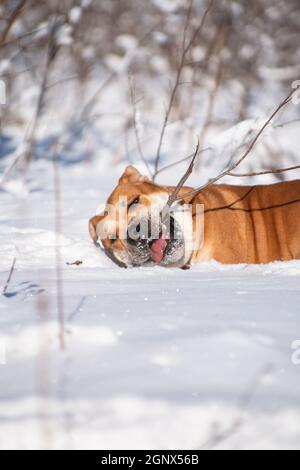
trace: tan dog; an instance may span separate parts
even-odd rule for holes
[[[191,223],[186,222],[186,209],[177,210],[171,218],[171,224],[166,237],[162,236],[162,220],[161,213],[174,187],[156,185],[138,172],[134,167],[128,166],[121,178],[117,186],[106,203],[116,209],[114,215],[109,210],[92,218],[89,223],[90,235],[95,242],[100,238],[107,253],[117,262],[124,266],[157,264],[170,267],[186,267],[200,261],[213,259],[222,263],[232,264],[239,263],[266,263],[277,260],[300,259],[300,180],[269,185],[250,186],[212,185],[203,190],[199,194],[186,196],[180,203],[182,208],[188,206]],[[154,207],[157,216],[156,225],[158,229],[156,236],[128,237],[120,235],[122,222],[128,217],[128,228],[136,221],[140,222],[150,218],[148,210]],[[199,204],[204,206],[204,237],[196,231],[202,230],[196,222]],[[193,188],[183,187],[180,192],[181,197],[190,192]],[[125,197],[127,198],[127,204],[120,203]]]

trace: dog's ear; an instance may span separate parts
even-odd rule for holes
[[[130,165],[128,166],[127,166],[123,174],[119,180],[119,184],[135,183],[140,182],[147,182],[150,180],[145,176],[141,175],[141,173],[134,167]]]
[[[102,219],[103,219],[105,215],[103,214],[99,215],[97,215],[93,217],[89,220],[89,233],[93,241],[95,242],[98,240],[97,229],[96,231],[97,226]]]

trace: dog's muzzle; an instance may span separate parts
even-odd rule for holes
[[[159,222],[153,223],[147,218],[135,221],[128,226],[127,241],[128,251],[132,260],[132,264],[135,266],[159,264],[163,266],[174,265],[180,263],[184,256],[184,237],[179,224],[171,215],[169,219],[166,223]]]

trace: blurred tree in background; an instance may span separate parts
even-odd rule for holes
[[[36,158],[48,150],[47,145],[36,145],[41,139],[49,145],[61,135],[67,159],[90,158],[98,152],[99,156],[109,155],[117,162],[123,159],[134,161],[138,158],[133,126],[133,105],[130,96],[129,76],[132,80],[136,113],[136,127],[148,161],[153,161],[169,95],[172,88],[178,66],[187,13],[192,6],[186,34],[189,38],[197,28],[208,3],[202,0],[167,0],[69,0],[40,2],[36,0],[0,1],[0,76],[7,84],[7,106],[0,108],[1,131],[3,135],[13,126],[25,135],[34,120],[34,145],[31,150]],[[288,88],[300,75],[300,0],[261,0],[245,1],[220,0],[214,2],[204,24],[187,55],[171,114],[164,151],[185,151],[191,148],[191,135],[199,134],[202,148],[216,130],[223,130],[245,119],[266,115],[283,87]],[[72,148],[77,141],[77,154]]]

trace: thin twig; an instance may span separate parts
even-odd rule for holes
[[[226,13],[224,21],[220,29],[217,34],[218,54],[216,67],[213,79],[213,85],[209,93],[208,100],[206,115],[200,136],[199,140],[201,149],[204,146],[207,134],[212,122],[216,97],[221,84],[224,71],[224,65],[222,57],[222,53],[228,37],[229,25],[228,11],[226,9]],[[196,168],[199,169],[200,167],[200,158],[197,162]]]
[[[2,295],[6,293],[10,283],[14,270],[16,262],[16,257],[14,257],[10,271],[6,282],[4,286],[2,291]]]
[[[5,43],[6,38],[12,26],[18,17],[21,12],[27,1],[28,0],[21,0],[20,2],[12,13],[8,21],[6,26],[3,31],[0,37],[0,46]]]
[[[229,176],[241,178],[246,177],[251,177],[264,175],[273,174],[278,174],[290,171],[293,171],[297,169],[300,169],[300,165],[296,165],[298,166],[293,166],[284,168],[269,170],[262,171],[258,172],[242,173],[233,173],[229,172],[228,174]]]
[[[13,161],[5,171],[1,180],[0,185],[3,185],[11,172],[22,160],[28,163],[31,161],[35,139],[37,126],[42,112],[48,80],[49,71],[57,51],[54,39],[56,25],[56,21],[50,28],[50,29],[47,47],[46,60],[38,97],[34,115],[30,124],[24,140],[21,145],[21,151],[18,150]]]
[[[44,448],[52,448],[53,436],[51,423],[51,412],[47,403],[44,399],[45,396],[49,396],[51,392],[52,380],[51,368],[52,364],[51,349],[51,343],[49,340],[49,326],[51,318],[49,300],[48,296],[44,294],[36,297],[35,309],[37,314],[38,328],[37,340],[38,352],[34,357],[35,363],[35,381],[36,391],[36,411],[38,419],[38,433],[40,441],[39,447]]]
[[[299,122],[300,122],[300,121],[299,117],[298,119],[294,119],[286,122],[280,123],[273,127],[276,128],[282,128],[288,125],[293,124]]]
[[[186,197],[198,194],[200,192],[204,189],[212,185],[226,176],[230,175],[230,173],[234,170],[246,159],[253,149],[261,136],[277,114],[289,103],[290,103],[295,92],[296,92],[300,89],[300,85],[298,87],[290,92],[287,97],[283,100],[272,114],[260,129],[256,135],[243,155],[233,164],[228,168],[209,180],[208,182],[201,186],[187,193],[183,196],[178,196],[175,200],[180,200]]]
[[[73,312],[69,315],[68,320],[69,323],[71,323],[77,314],[81,309],[86,300],[86,298],[87,297],[83,296]]]
[[[114,71],[109,75],[95,92],[87,102],[80,113],[80,118],[85,118],[89,115],[93,108],[97,100],[97,99],[102,92],[110,83],[117,75],[117,72]]]
[[[38,33],[46,28],[46,26],[43,26],[43,27],[32,30],[12,39],[8,40],[3,43],[0,44],[0,47],[3,48],[9,46],[26,38],[33,35]]]
[[[180,180],[176,187],[169,197],[167,202],[167,206],[171,207],[174,202],[175,202],[180,191],[191,174],[192,174],[196,157],[197,157],[199,151],[199,147],[200,143],[198,138],[197,146],[192,159],[190,163],[188,168],[183,176]]]
[[[26,150],[27,145],[26,144],[26,135],[23,143],[19,146],[14,153],[15,153],[15,157],[13,160],[5,170],[1,178],[0,182],[0,186],[2,186],[5,182],[6,181],[8,176],[12,171],[24,157]]]
[[[157,171],[157,175],[177,165],[189,160],[194,156],[194,151],[192,154],[188,155],[188,156],[174,162],[161,168]],[[208,147],[199,151],[197,156],[198,156],[203,153],[213,149],[212,147]]]
[[[61,84],[66,82],[71,81],[78,79],[78,75],[73,75],[73,76],[62,78],[46,86],[46,90],[48,90],[57,86],[57,85],[61,85]]]
[[[137,110],[134,90],[133,81],[132,77],[129,74],[129,82],[130,92],[131,102],[133,113],[133,124],[135,135],[138,150],[140,157],[142,161],[146,167],[149,174],[152,179],[153,175],[150,167],[145,156],[143,151],[139,134],[138,130],[137,117]]]
[[[118,77],[119,73],[118,71],[113,71],[104,81],[94,93],[84,106],[80,113],[80,119],[84,118],[90,114],[98,98],[106,87],[110,84],[113,79]],[[148,37],[161,23],[161,21],[155,23],[149,31],[141,38],[139,40],[134,50],[129,58],[129,66],[134,58],[140,47],[143,43]]]
[[[182,72],[184,68],[187,54],[194,43],[204,25],[207,16],[215,0],[210,0],[210,1],[203,15],[200,23],[188,43],[186,45],[186,36],[187,32],[190,22],[193,6],[193,1],[191,1],[188,10],[184,30],[182,45],[182,52],[179,65],[177,69],[175,83],[171,91],[170,97],[165,116],[160,135],[159,140],[155,161],[153,180],[154,181],[157,175],[158,171],[164,137],[169,119],[174,103],[178,88],[180,85]]]
[[[62,269],[61,267],[62,263],[61,250],[59,244],[59,238],[62,231],[61,206],[61,182],[59,170],[59,153],[58,142],[56,142],[53,154],[54,191],[54,200],[55,208],[54,221],[56,242],[55,249],[56,282],[56,298],[59,332],[59,344],[61,352],[65,350],[65,326],[64,303],[64,291]]]
[[[27,162],[31,160],[32,156],[32,150],[34,145],[36,132],[37,127],[39,119],[41,115],[43,107],[45,94],[47,89],[48,77],[51,65],[53,61],[57,51],[54,38],[56,26],[56,21],[54,24],[50,26],[50,30],[47,48],[46,62],[45,65],[39,94],[36,108],[35,113],[33,118],[31,134],[30,133],[28,151],[25,157]]]

